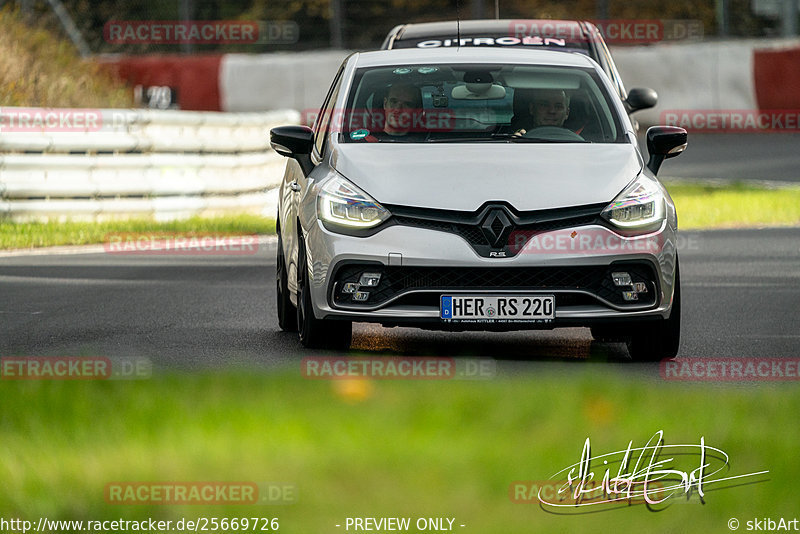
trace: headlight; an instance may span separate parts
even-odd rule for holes
[[[367,194],[340,175],[326,182],[321,188],[318,197],[317,206],[318,216],[325,222],[352,228],[370,228],[376,226],[384,221],[390,216],[389,212]]]
[[[616,226],[623,229],[639,229],[654,226],[661,223],[665,217],[665,200],[658,183],[645,176],[641,175],[618,195],[602,212],[602,216]]]

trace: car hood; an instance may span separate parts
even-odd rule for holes
[[[632,144],[533,144],[511,143],[427,144],[336,144],[331,160],[333,167],[380,203],[451,210],[474,211],[488,201],[506,201],[520,211],[535,210],[609,202],[643,169],[637,149]]]

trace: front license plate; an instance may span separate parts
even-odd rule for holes
[[[444,320],[463,321],[498,322],[547,321],[555,319],[555,295],[511,295],[495,296],[473,295],[442,295],[440,306],[440,318]]]

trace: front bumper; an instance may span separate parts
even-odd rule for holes
[[[561,242],[560,246],[525,247],[512,257],[482,257],[461,235],[430,229],[400,225],[389,226],[368,237],[355,237],[331,232],[316,219],[304,237],[311,271],[311,292],[315,315],[322,318],[446,329],[498,330],[586,326],[601,323],[665,318],[669,316],[674,288],[675,258],[675,230],[665,221],[658,230],[644,236],[625,237],[597,223],[539,233],[535,236],[539,245]],[[440,320],[439,297],[452,294],[553,294],[556,301],[555,321],[540,323],[451,323]],[[611,272],[628,271],[634,281],[645,282],[647,290],[636,302],[625,302],[611,279]],[[380,285],[368,289],[369,298],[361,303],[353,301],[352,294],[343,292],[344,284],[357,282],[363,272],[381,273]],[[585,249],[573,244],[587,234],[603,246]]]

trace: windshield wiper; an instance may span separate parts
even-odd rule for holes
[[[589,142],[585,140],[573,139],[556,139],[544,137],[521,137],[523,136],[513,137],[512,135],[511,140],[515,142],[532,143],[586,143]]]
[[[447,137],[445,138],[430,138],[427,142],[435,143],[438,142],[447,143],[470,142],[491,142],[500,140],[499,138],[491,137]]]
[[[512,134],[503,133],[501,134],[493,134],[488,137],[457,137],[435,138],[431,138],[426,142],[437,143],[480,142],[495,142],[499,141],[503,142],[536,143],[586,143],[586,140],[570,139],[557,139],[542,137],[529,137],[515,136]]]

